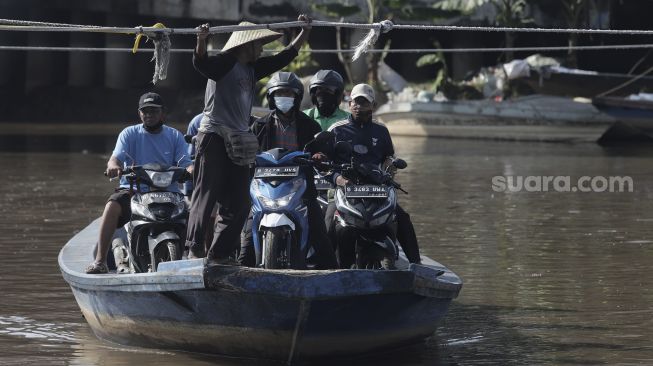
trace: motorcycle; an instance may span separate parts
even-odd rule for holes
[[[345,187],[337,186],[335,193],[336,210],[335,215],[336,233],[350,231],[351,237],[355,238],[354,248],[355,256],[353,268],[364,269],[395,269],[395,263],[399,252],[396,237],[396,216],[395,211],[397,203],[396,190],[406,191],[402,189],[400,184],[393,180],[393,176],[390,172],[391,167],[402,169],[408,167],[403,159],[392,159],[385,169],[373,164],[364,164],[356,162],[356,157],[352,152],[351,144],[341,141],[336,144],[336,154],[349,157],[350,162],[333,168],[342,174],[349,182]],[[338,245],[348,245],[339,240]]]
[[[271,269],[285,268],[290,269],[303,269],[307,268],[306,259],[312,252],[308,242],[308,219],[307,208],[303,200],[303,196],[307,188],[307,179],[312,179],[311,173],[314,167],[320,164],[311,160],[311,154],[299,151],[289,152],[283,149],[276,148],[258,154],[255,161],[255,171],[250,187],[250,194],[252,201],[252,232],[256,261],[256,266]],[[321,132],[316,135],[314,140],[307,145],[305,150],[310,150],[311,145],[319,143],[333,136],[330,132]]]
[[[131,199],[132,218],[124,226],[127,233],[127,243],[120,237],[113,239],[112,248],[118,273],[127,273],[155,272],[159,263],[181,259],[184,248],[184,239],[186,231],[187,210],[183,194],[166,190],[168,186],[174,182],[182,183],[190,178],[185,168],[155,164],[130,166],[123,173],[130,185],[130,189],[134,194]],[[149,192],[141,192],[139,188],[141,183],[149,187]]]

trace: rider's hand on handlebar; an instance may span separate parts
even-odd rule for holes
[[[326,162],[328,159],[326,155],[320,152],[313,154],[311,158],[313,161],[322,162]]]
[[[386,158],[382,166],[383,169],[393,177],[394,177],[397,171],[397,169],[393,164],[393,158],[391,157],[387,157],[389,158]]]
[[[339,186],[343,186],[343,187],[349,183],[349,181],[341,175],[336,178],[336,184]]]
[[[122,173],[122,169],[120,166],[113,164],[109,164],[105,173],[105,175],[109,177],[110,178],[114,178],[119,177]]]

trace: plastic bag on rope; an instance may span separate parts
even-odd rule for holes
[[[155,69],[153,77],[153,84],[160,80],[165,80],[167,77],[167,70],[170,57],[171,42],[167,33],[159,32],[155,33],[140,33],[136,35],[135,42],[131,53],[137,53],[141,39],[144,34],[148,40],[152,40],[154,44],[154,53],[152,59],[149,61],[155,61]],[[161,23],[157,23],[151,27],[162,29],[167,28]]]
[[[238,131],[225,126],[218,126],[218,133],[224,140],[227,154],[234,164],[241,166],[246,166],[254,162],[258,151],[259,145],[257,138],[251,131]]]
[[[152,38],[155,47],[155,51],[151,60],[155,61],[155,69],[153,77],[153,84],[160,80],[165,80],[167,77],[167,71],[170,58],[171,41],[168,35],[163,33],[159,33]]]

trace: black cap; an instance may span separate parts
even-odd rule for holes
[[[140,97],[139,104],[139,109],[141,109],[145,107],[157,107],[162,108],[163,106],[163,101],[160,95],[156,93],[150,92],[144,94]]]

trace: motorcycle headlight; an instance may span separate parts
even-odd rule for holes
[[[277,199],[270,199],[261,195],[258,196],[258,198],[265,207],[271,209],[276,209],[286,207],[290,202],[296,193],[297,192],[292,192],[285,196],[281,197]]]
[[[172,182],[172,177],[173,179],[174,172],[171,171],[167,172],[161,172],[146,170],[146,171],[154,186],[161,188],[165,188],[169,186]]]
[[[133,213],[151,220],[156,220],[156,219],[151,211],[146,206],[136,202],[132,201],[131,208],[131,209]]]
[[[185,203],[182,199],[181,201],[177,202],[175,209],[173,212],[173,213],[172,217],[176,217],[182,214],[185,210],[186,206],[185,207]]]
[[[336,206],[350,212],[355,215],[361,218],[364,216],[357,210],[357,209],[350,205],[341,189],[337,189],[336,192]]]

